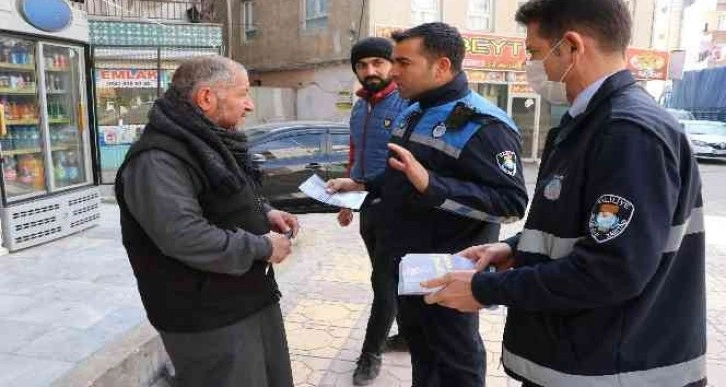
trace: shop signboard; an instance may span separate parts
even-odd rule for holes
[[[666,80],[668,76],[669,61],[670,57],[667,51],[633,48],[628,48],[626,52],[627,67],[637,80]]]

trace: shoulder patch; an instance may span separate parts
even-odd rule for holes
[[[543,193],[546,199],[551,201],[555,201],[559,199],[561,193],[562,187],[562,181],[565,177],[561,175],[554,175],[549,181],[545,187]]]
[[[439,138],[445,135],[447,128],[446,124],[443,122],[441,122],[434,126],[434,127],[432,131],[432,136],[435,138]]]
[[[517,172],[517,165],[516,154],[512,151],[504,151],[496,155],[496,160],[499,167],[501,171],[510,176],[515,176]]]
[[[597,243],[604,243],[617,237],[623,233],[632,219],[635,209],[632,203],[626,199],[616,195],[607,194],[599,197],[592,209],[589,224],[589,230],[592,237]]]

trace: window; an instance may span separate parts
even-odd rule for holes
[[[726,14],[722,14],[718,16],[717,29],[719,31],[726,31]]]
[[[350,134],[346,132],[347,133],[336,133],[334,132],[330,134],[331,140],[331,153],[336,154],[343,154],[347,156],[349,152],[350,148]]]
[[[326,28],[328,20],[328,0],[303,0],[305,5],[305,29],[311,29]]]
[[[256,31],[256,27],[254,23],[253,9],[254,5],[253,1],[246,0],[242,2],[241,23],[242,39],[243,41],[249,39],[254,35]]]
[[[282,136],[255,146],[251,148],[251,152],[265,156],[266,160],[270,161],[313,156],[323,153],[323,143],[324,137],[321,131],[309,132],[297,133],[293,135]]]
[[[412,10],[412,15],[411,20],[413,25],[431,22],[441,21],[441,15],[439,7],[439,0],[411,0]]]
[[[468,0],[467,24],[467,28],[472,31],[484,31],[489,32],[493,30],[493,0]]]

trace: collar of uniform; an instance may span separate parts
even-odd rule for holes
[[[592,83],[588,86],[579,94],[578,94],[568,112],[569,112],[570,116],[574,118],[581,114],[586,110],[588,105],[593,97],[601,87],[605,81],[615,73],[611,73],[607,75],[600,78]]]
[[[634,84],[635,80],[629,70],[625,69],[617,72],[603,79],[599,87],[594,88],[593,95],[590,96],[585,104],[586,108],[583,112],[578,113],[570,122],[559,129],[555,141],[555,145],[558,145],[567,138],[585,117],[591,111],[603,101],[619,90]]]
[[[438,88],[424,93],[416,99],[422,109],[427,109],[436,106],[442,105],[464,97],[469,93],[468,81],[465,73],[462,71],[450,82]]]
[[[377,92],[372,93],[364,88],[359,89],[356,93],[357,96],[364,99],[372,105],[376,104],[384,99],[395,91],[397,90],[397,85],[392,80],[385,88]]]

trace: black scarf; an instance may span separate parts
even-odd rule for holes
[[[145,130],[154,130],[172,137],[185,143],[197,158],[205,172],[213,190],[226,194],[231,194],[242,189],[248,181],[252,183],[255,190],[259,187],[261,180],[261,173],[253,164],[247,148],[247,138],[243,133],[229,130],[219,127],[213,123],[196,107],[171,90],[155,102],[149,114],[149,124]],[[246,180],[245,175],[251,178]]]

